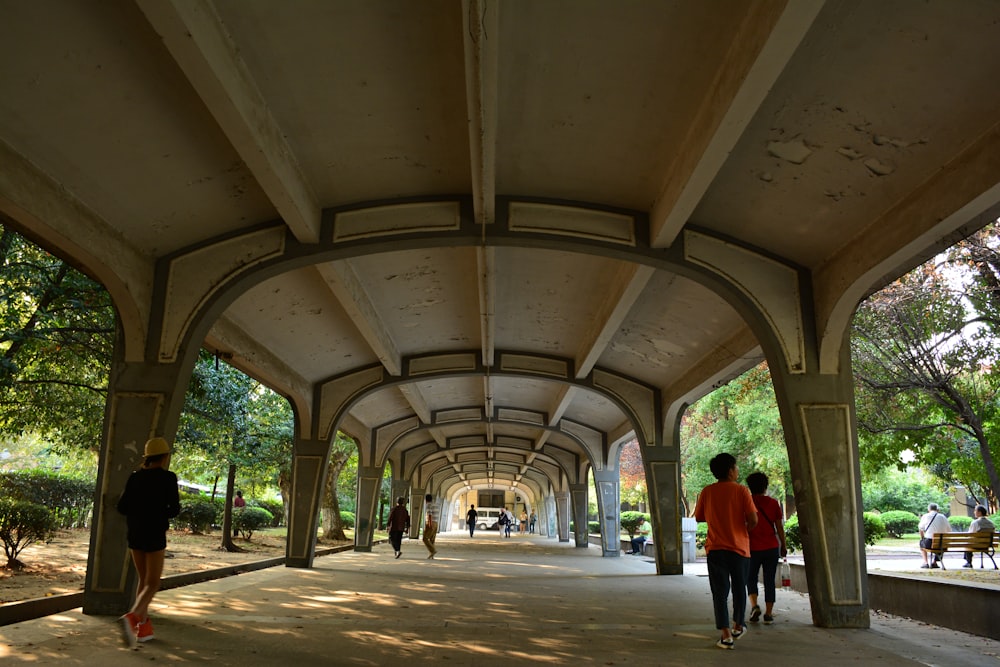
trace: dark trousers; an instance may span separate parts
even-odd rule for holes
[[[631,553],[642,553],[644,549],[644,545],[647,539],[647,538],[643,536],[639,536],[631,539],[631,546],[632,548]]]
[[[388,533],[390,543],[396,553],[397,552],[401,551],[401,544],[404,531],[393,530],[389,530]]]
[[[774,603],[776,599],[775,581],[780,554],[779,547],[773,549],[758,551],[752,551],[749,561],[747,581],[747,594],[758,595],[758,583],[759,571],[763,567],[765,603]]]
[[[708,552],[707,560],[709,581],[713,599],[713,607],[717,630],[729,627],[728,599],[731,590],[733,599],[733,624],[744,626],[747,594],[746,581],[749,559],[735,552],[720,550]]]

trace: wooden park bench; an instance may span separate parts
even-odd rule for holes
[[[941,557],[939,561],[942,569],[946,569],[944,563],[943,554],[947,551],[971,552],[980,554],[980,567],[983,568],[983,555],[989,556],[996,570],[998,568],[994,558],[995,551],[1000,544],[1000,532],[953,533],[938,533],[932,536],[929,551]]]

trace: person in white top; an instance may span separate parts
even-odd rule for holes
[[[920,545],[924,563],[921,568],[939,568],[940,554],[931,554],[928,550],[931,545],[931,539],[935,534],[952,532],[946,516],[938,512],[938,504],[930,503],[926,514],[921,517],[919,525],[920,538]]]

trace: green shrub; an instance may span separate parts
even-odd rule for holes
[[[276,527],[281,526],[284,518],[284,506],[281,501],[269,500],[247,500],[247,506],[254,506],[263,508],[273,515],[273,519],[270,527]]]
[[[872,546],[887,535],[886,527],[879,515],[873,513],[865,512],[863,515],[865,543]],[[786,546],[789,553],[802,550],[801,531],[797,515],[793,515],[785,523]]]
[[[206,497],[195,494],[182,494],[181,499],[181,507],[180,512],[173,522],[176,527],[189,529],[192,533],[199,534],[209,532],[212,526],[216,524],[220,509],[220,504],[213,502]]]
[[[967,516],[952,516],[948,518],[949,523],[954,531],[959,532],[968,532],[969,527],[973,519]]]
[[[0,502],[0,537],[7,560],[5,568],[15,570],[23,569],[24,565],[17,557],[23,549],[36,542],[49,540],[57,527],[56,517],[46,506],[28,501],[3,498]]]
[[[588,521],[588,530],[590,534],[601,534],[601,525],[599,521]]]
[[[250,506],[246,506],[241,508],[237,508],[233,511],[232,520],[233,529],[249,541],[254,531],[270,526],[274,516],[266,510],[260,507]]]
[[[701,522],[696,524],[695,542],[697,549],[704,549],[707,538],[708,528],[707,523]]]
[[[915,514],[911,512],[902,510],[895,510],[882,513],[880,517],[883,522],[889,536],[895,538],[899,538],[906,534],[914,533],[918,531],[919,517]]]
[[[886,527],[879,514],[864,511],[863,515],[865,543],[870,546],[875,544],[880,540],[886,537],[887,533]]]
[[[346,510],[340,510],[341,523],[343,528],[354,528],[356,523],[356,517],[354,513]]]
[[[0,473],[0,497],[30,502],[50,508],[54,515],[57,528],[77,528],[86,526],[92,513],[95,484],[93,480],[79,478],[46,470],[34,469]]]
[[[786,540],[786,548],[789,553],[801,551],[802,545],[798,515],[796,514],[787,519],[784,525]]]
[[[644,521],[649,519],[649,514],[635,511],[625,511],[620,513],[620,523],[621,529],[627,532],[630,539],[635,536],[635,532]]]

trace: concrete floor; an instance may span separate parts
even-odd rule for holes
[[[124,648],[115,618],[82,616],[79,610],[0,628],[0,665],[111,665],[146,664],[278,665],[297,667],[316,665],[402,665],[438,662],[449,665],[730,665],[774,667],[780,665],[991,665],[1000,666],[1000,643],[909,620],[874,614],[870,630],[828,630],[812,627],[807,596],[779,591],[775,625],[754,625],[733,651],[718,650],[704,563],[691,565],[684,576],[656,576],[653,562],[643,557],[602,558],[597,548],[581,549],[537,536],[518,536],[507,540],[487,531],[470,540],[466,534],[450,533],[439,536],[439,556],[429,561],[420,541],[404,541],[402,558],[396,560],[389,545],[378,545],[372,553],[347,552],[318,558],[312,570],[278,567],[159,593],[153,611],[157,638],[134,651]]]

